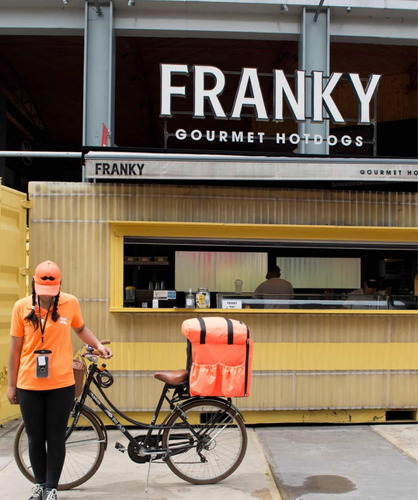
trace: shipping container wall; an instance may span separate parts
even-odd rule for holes
[[[57,261],[62,268],[63,290],[76,295],[80,300],[86,324],[100,337],[112,339],[115,356],[109,363],[117,378],[109,393],[119,407],[129,411],[146,411],[154,407],[162,384],[151,377],[154,370],[184,368],[186,360],[184,340],[180,333],[182,321],[197,313],[148,311],[143,313],[109,312],[110,274],[110,221],[156,221],[326,225],[415,227],[418,219],[418,196],[412,193],[377,193],[255,188],[51,183],[30,183],[30,198],[33,204],[30,215],[31,266],[48,258]],[[251,397],[237,401],[241,408],[266,411],[275,410],[389,408],[417,408],[416,386],[418,372],[416,314],[408,312],[364,315],[364,311],[329,314],[321,312],[296,311],[292,313],[232,313],[227,315],[244,321],[250,326],[255,341],[253,386]],[[77,347],[80,343],[76,338],[73,344]]]
[[[27,209],[26,194],[11,189],[1,185],[0,178],[0,425],[5,422],[20,415],[19,406],[9,404],[6,395],[8,380],[8,359],[10,339],[10,322],[12,310],[15,301],[26,295],[26,270],[27,264],[26,241],[26,225]]]

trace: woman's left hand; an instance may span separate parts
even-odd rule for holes
[[[105,347],[85,324],[78,328],[74,328],[74,330],[83,342],[90,346],[95,347],[96,351],[98,351],[93,354],[99,354],[99,356],[105,359],[110,359],[113,355],[112,351],[109,347]],[[102,341],[109,343],[111,342],[107,340]]]
[[[108,347],[104,346],[100,343],[96,348],[99,353],[100,357],[106,359],[110,359],[112,356],[113,358],[113,353],[111,349]]]

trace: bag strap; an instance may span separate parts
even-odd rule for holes
[[[248,383],[249,367],[249,363],[250,343],[250,331],[248,327],[247,328],[247,333],[246,350],[245,371],[245,380],[244,395],[247,396],[248,388]]]
[[[225,319],[227,323],[227,332],[228,338],[227,342],[228,346],[233,344],[234,335],[233,328],[233,324],[231,320],[227,318],[225,318]],[[205,344],[206,342],[206,326],[205,322],[203,318],[198,317],[197,319],[198,319],[200,326],[200,344]],[[249,338],[249,331],[247,327],[248,336]]]
[[[188,339],[187,338],[186,357],[186,369],[190,376],[191,371],[191,367],[193,362],[192,355],[192,344],[190,340]]]
[[[233,343],[233,324],[231,320],[227,318],[225,318],[227,323],[228,335],[228,339],[227,343],[228,345],[232,345]]]
[[[196,319],[198,319],[200,326],[201,331],[200,334],[200,344],[205,344],[206,338],[206,325],[203,319],[199,317]]]

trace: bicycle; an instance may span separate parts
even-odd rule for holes
[[[91,346],[83,346],[79,355],[82,359],[90,362],[80,397],[76,398],[71,412],[66,435],[66,458],[58,486],[59,490],[71,489],[84,483],[96,473],[102,462],[108,443],[107,429],[100,416],[91,408],[85,404],[88,397],[110,419],[113,424],[129,441],[127,447],[117,442],[114,447],[122,452],[127,452],[132,462],[149,464],[146,485],[147,492],[151,464],[155,461],[165,462],[178,477],[193,484],[211,484],[219,482],[233,473],[241,463],[245,455],[247,446],[247,435],[242,414],[232,403],[231,398],[190,396],[188,388],[188,370],[164,371],[156,372],[153,377],[165,383],[150,424],[132,419],[116,408],[103,391],[113,384],[114,378],[104,363],[98,367],[98,354]],[[14,445],[14,456],[19,469],[28,480],[35,482],[29,461],[25,429],[23,421],[17,429]],[[143,433],[135,436],[118,419],[114,413],[128,422],[135,428],[144,429]],[[160,425],[156,423],[164,402],[168,403],[171,410]],[[93,383],[108,406],[90,389]]]

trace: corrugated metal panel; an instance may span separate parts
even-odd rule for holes
[[[348,192],[317,190],[292,190],[268,188],[239,188],[235,187],[132,185],[50,183],[48,188],[40,183],[31,183],[31,198],[37,197],[37,204],[44,195],[52,198],[47,202],[49,219],[67,219],[70,215],[78,220],[92,221],[119,220],[137,220],[244,223],[283,224],[310,224],[371,226],[416,227],[418,219],[418,195],[414,193],[388,193]],[[80,197],[76,204],[71,202],[72,196]],[[65,201],[59,198],[65,194]]]
[[[6,397],[7,384],[8,380],[7,375],[8,359],[10,340],[10,322],[13,306],[15,301],[25,296],[26,238],[26,194],[18,192],[4,186],[0,184],[0,305],[0,424],[10,419],[20,416],[19,407],[10,405]]]
[[[110,275],[110,221],[169,221],[237,223],[351,225],[412,227],[417,224],[418,196],[414,193],[374,193],[227,187],[38,183],[30,183],[30,195],[33,205],[30,215],[31,261],[33,265],[47,258],[55,259],[62,268],[64,290],[79,297],[86,322],[99,337],[109,337],[118,347],[118,356],[108,363],[115,371],[118,381],[108,392],[123,409],[144,410],[154,407],[160,385],[149,375],[152,369],[182,368],[186,361],[182,345],[181,324],[189,315],[179,312],[109,313]],[[255,341],[254,361],[256,368],[251,398],[237,401],[241,407],[251,409],[389,408],[412,407],[418,404],[413,385],[416,381],[417,366],[403,370],[393,370],[389,361],[382,365],[379,356],[386,352],[381,345],[410,343],[414,350],[417,342],[416,315],[315,314],[289,314],[233,313],[229,316],[246,321],[252,330]],[[351,368],[341,371],[326,365],[326,358],[318,356],[318,344],[321,352],[341,356]],[[152,368],[142,366],[142,347],[152,362]],[[402,363],[402,350],[393,352],[397,362]],[[260,355],[269,352],[268,367]],[[365,344],[376,344],[376,350],[364,349]],[[347,351],[345,360],[343,348],[347,344],[353,344]],[[278,348],[268,349],[270,343]]]
[[[253,364],[254,368],[253,387],[249,398],[238,400],[237,404],[243,408],[271,410],[349,408],[414,408],[418,404],[415,384],[418,376],[416,317],[411,315],[383,317],[376,315],[350,315],[272,314],[249,314],[245,315],[231,312],[230,317],[245,321],[251,329],[255,343]],[[116,357],[107,364],[117,375],[116,382],[109,392],[118,404],[127,409],[151,409],[161,385],[152,379],[152,370],[183,368],[186,360],[185,344],[180,332],[182,321],[190,316],[181,312],[173,314],[115,314],[110,329],[116,328],[113,338]]]

